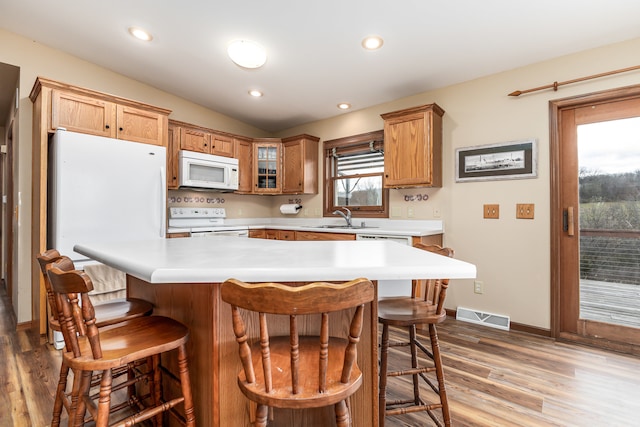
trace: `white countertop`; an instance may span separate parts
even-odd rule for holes
[[[210,228],[220,231],[225,231],[242,229],[260,229],[267,228],[272,229],[337,233],[379,235],[408,236],[426,236],[444,233],[443,221],[438,220],[404,220],[370,219],[357,218],[353,219],[353,228],[327,228],[326,225],[344,225],[345,221],[339,218],[329,218],[325,219],[315,218],[259,218],[255,219],[230,219],[225,221],[224,225]],[[170,227],[168,233],[190,232],[188,228]],[[364,221],[366,227],[360,227]]]
[[[277,281],[341,281],[364,277],[374,280],[443,278],[459,279],[476,277],[476,267],[466,262],[433,254],[422,250],[388,241],[284,241],[220,236],[207,238],[181,238],[115,243],[82,243],[75,246],[73,250],[150,283],[215,283],[234,278],[250,282]]]

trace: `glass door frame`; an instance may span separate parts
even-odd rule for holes
[[[640,100],[640,85],[627,87],[550,101],[550,138],[551,234],[551,335],[557,339],[572,341],[629,353],[640,354],[640,344],[619,326],[600,323],[596,324],[579,318],[579,243],[574,242],[579,238],[579,230],[577,214],[579,207],[577,180],[577,173],[575,183],[570,183],[566,176],[572,172],[566,169],[577,168],[577,144],[568,144],[567,141],[577,141],[576,131],[577,125],[573,111],[589,106],[635,100]],[[588,330],[595,328],[607,335],[607,339],[598,338]],[[610,120],[625,117],[614,114]],[[602,121],[608,120],[603,116]]]

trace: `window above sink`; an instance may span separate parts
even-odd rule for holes
[[[371,217],[388,218],[388,190],[383,188],[384,158],[384,134],[383,130],[327,141],[324,144],[325,185],[324,216],[331,216],[334,211],[344,208],[350,209],[354,217]]]

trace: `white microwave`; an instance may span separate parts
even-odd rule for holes
[[[238,159],[184,150],[179,150],[179,186],[182,188],[189,188],[210,189],[222,191],[234,191],[238,189],[239,178],[238,171]]]

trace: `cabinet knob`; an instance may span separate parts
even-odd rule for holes
[[[120,126],[119,131],[123,131],[123,128],[121,127]]]
[[[108,129],[110,128],[110,125],[106,124],[108,125],[105,125],[105,128]]]

